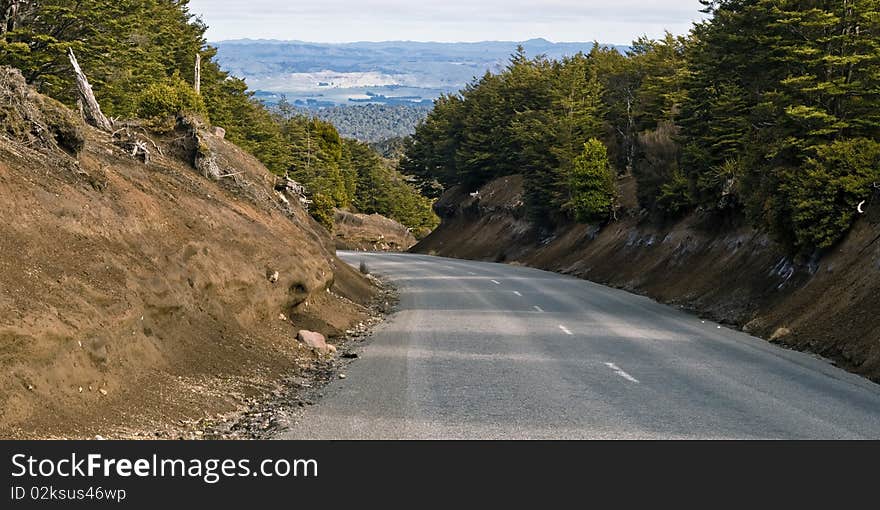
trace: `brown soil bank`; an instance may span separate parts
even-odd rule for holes
[[[334,234],[337,248],[343,250],[370,251],[388,251],[393,252],[406,251],[416,244],[416,239],[405,226],[387,217],[377,214],[370,215],[356,214],[346,211],[336,209],[335,214]]]
[[[208,131],[182,127],[161,137],[132,128],[115,136],[84,127],[64,108],[25,89],[16,73],[0,67],[0,198],[0,385],[0,437],[86,437],[160,428],[169,422],[185,421],[234,410],[245,399],[269,388],[283,375],[295,374],[317,355],[295,342],[297,329],[304,326],[334,337],[363,318],[374,287],[334,256],[332,240],[293,199],[275,193],[273,176],[255,159]],[[149,164],[133,156],[132,140],[143,140],[151,153]],[[207,179],[194,165],[227,177]]]
[[[551,233],[539,233],[524,217],[521,177],[511,176],[488,183],[474,196],[460,187],[449,190],[435,207],[443,220],[442,226],[412,249],[416,252],[482,260],[515,262],[568,274],[644,294],[666,303],[681,305],[713,319],[739,326],[751,333],[795,348],[818,353],[855,372],[880,382],[880,210],[875,199],[844,241],[824,256],[808,262],[796,263],[785,255],[782,249],[762,234],[748,228],[708,228],[695,216],[665,228],[641,224],[632,217],[601,228],[587,225],[566,225]],[[620,182],[626,198],[631,181]]]

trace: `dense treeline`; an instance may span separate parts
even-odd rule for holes
[[[630,174],[636,179],[640,209],[661,220],[674,219],[695,210],[722,217],[746,217],[756,227],[765,229],[794,250],[825,248],[839,240],[852,224],[859,202],[869,198],[880,178],[880,4],[875,0],[702,0],[709,20],[696,24],[688,36],[636,41],[627,55],[597,46],[590,52],[559,61],[514,55],[503,73],[483,76],[458,94],[442,97],[408,144],[402,169],[416,176],[427,194],[459,183],[474,187],[500,175],[520,173],[525,175],[527,205],[532,217],[546,226],[567,220],[608,221],[619,208],[614,176]]]
[[[96,96],[108,116],[127,118],[137,117],[155,119],[183,113],[194,114],[227,130],[227,138],[254,154],[274,173],[299,179],[306,187],[314,203],[311,212],[328,227],[332,227],[332,207],[352,207],[385,214],[418,231],[434,227],[430,203],[377,156],[367,162],[356,143],[342,140],[334,127],[326,122],[300,117],[291,118],[272,112],[254,99],[245,82],[224,72],[215,60],[216,50],[205,43],[206,26],[189,11],[187,0],[0,0],[0,64],[17,67],[37,90],[75,107],[76,97],[74,79],[66,54],[68,47],[75,51],[92,84]],[[196,54],[201,55],[201,96],[192,89]],[[366,189],[368,185],[387,186],[380,190]],[[357,199],[370,194],[372,202]]]

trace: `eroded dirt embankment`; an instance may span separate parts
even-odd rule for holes
[[[854,372],[880,382],[880,202],[877,197],[868,204],[868,214],[859,220],[847,238],[830,252],[808,261],[795,262],[765,235],[746,227],[708,227],[695,215],[671,226],[660,227],[642,223],[630,217],[601,228],[588,225],[566,225],[553,232],[539,232],[524,216],[521,176],[509,176],[489,183],[472,196],[473,191],[453,187],[435,206],[444,223],[412,250],[416,252],[471,259],[519,263],[568,274],[647,295],[663,302],[679,305],[716,320],[735,325],[751,333],[791,347],[817,353]],[[620,182],[625,201],[633,182],[625,180]]]
[[[250,397],[270,389],[283,377],[302,372],[321,355],[295,342],[297,330],[304,327],[334,337],[364,319],[375,287],[335,257],[332,238],[291,197],[283,198],[273,190],[274,177],[255,159],[206,129],[194,133],[192,125],[160,135],[134,127],[114,135],[83,127],[74,115],[61,106],[26,89],[16,73],[0,67],[0,195],[4,207],[0,207],[0,437],[63,437],[122,436],[137,430],[162,430],[172,424],[235,411]],[[132,150],[132,140],[142,140],[151,153],[149,162]],[[207,166],[222,178],[206,178]]]
[[[416,244],[416,239],[410,231],[403,225],[387,217],[377,214],[367,215],[336,209],[335,214],[333,234],[337,248],[341,250],[370,251],[388,251],[393,252],[406,251]]]

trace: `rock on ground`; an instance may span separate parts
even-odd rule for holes
[[[319,333],[307,330],[300,330],[297,335],[298,340],[311,348],[315,349],[323,354],[335,353],[337,348],[333,345],[326,342],[326,337]]]

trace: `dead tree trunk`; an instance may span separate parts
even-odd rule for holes
[[[81,70],[72,48],[69,48],[68,53],[69,58],[75,72],[77,88],[82,101],[84,117],[87,123],[102,130],[108,131],[112,131],[112,124],[102,112],[99,104],[95,98],[94,94],[85,74]]]
[[[197,53],[195,61],[194,80],[194,89],[196,94],[200,94],[201,82],[201,55]]]

